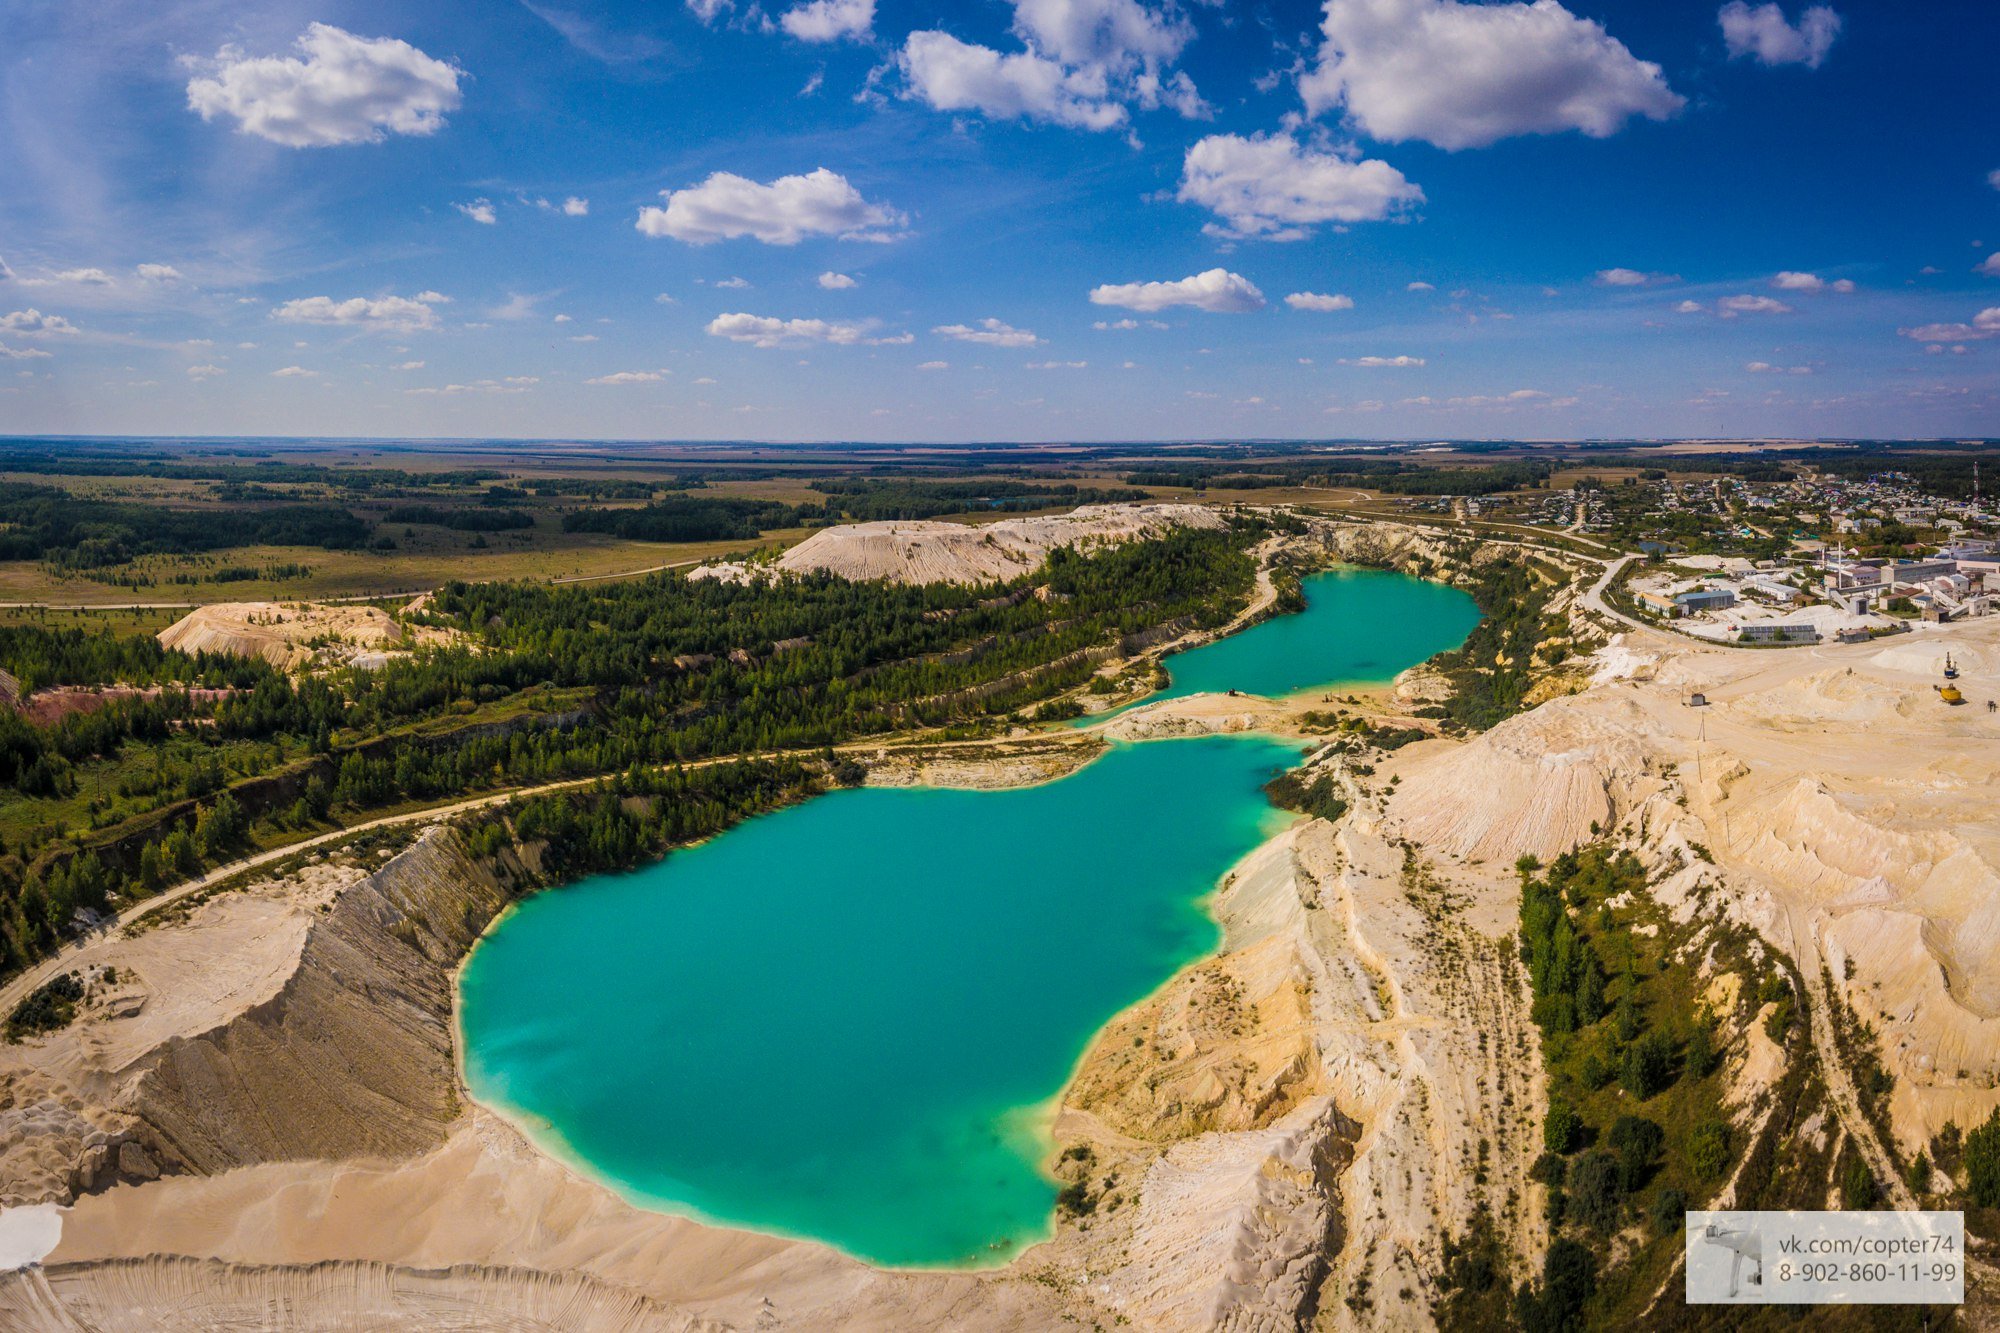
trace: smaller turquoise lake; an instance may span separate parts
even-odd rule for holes
[[[1307,609],[1300,613],[1276,616],[1241,632],[1163,659],[1172,684],[1138,701],[1144,703],[1232,689],[1275,699],[1317,686],[1382,682],[1403,670],[1462,643],[1481,617],[1471,597],[1459,589],[1384,570],[1344,568],[1310,575],[1301,581]]]

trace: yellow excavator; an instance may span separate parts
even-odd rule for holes
[[[1958,671],[1957,665],[1951,655],[1947,652],[1943,669],[1944,683],[1934,686],[1942,703],[1951,706],[1961,705],[1964,701],[1964,697],[1956,682]]]

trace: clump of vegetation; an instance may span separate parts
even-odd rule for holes
[[[72,1021],[77,1006],[84,997],[84,985],[78,974],[73,971],[61,974],[34,990],[18,1004],[5,1023],[5,1035],[10,1042],[17,1042],[28,1036],[40,1035],[66,1027]]]
[[[635,768],[591,787],[522,799],[490,819],[511,818],[515,836],[524,843],[545,843],[541,864],[557,880],[631,867],[656,859],[669,849],[714,835],[742,819],[792,802],[819,789],[818,770],[797,760],[743,761],[701,768],[663,770]]]
[[[1265,784],[1264,790],[1273,804],[1320,819],[1337,820],[1346,813],[1349,804],[1341,794],[1333,774],[1324,770],[1309,777],[1296,770],[1282,773]]]
[[[1986,1122],[1963,1137],[1963,1145],[1960,1155],[1967,1182],[1967,1193],[1976,1206],[1987,1209],[2000,1208],[2000,1111],[1996,1111]]]
[[[1520,946],[1533,992],[1531,1015],[1541,1031],[1551,1100],[1543,1128],[1544,1155],[1532,1174],[1551,1188],[1548,1215],[1565,1249],[1558,1280],[1523,1289],[1515,1313],[1530,1328],[1580,1328],[1577,1303],[1617,1303],[1672,1261],[1675,1226],[1691,1200],[1706,1196],[1727,1172],[1735,1151],[1720,1099],[1716,1020],[1701,997],[1700,977],[1677,945],[1687,932],[1649,900],[1645,867],[1632,852],[1598,842],[1559,857],[1546,867],[1527,856],[1517,866],[1522,882]],[[1635,1221],[1645,1223],[1654,1239],[1614,1270],[1601,1270],[1613,1236]]]
[[[1561,628],[1546,610],[1553,595],[1568,582],[1567,576],[1539,561],[1525,555],[1474,566],[1460,583],[1474,599],[1483,617],[1459,648],[1433,658],[1433,664],[1453,685],[1452,695],[1441,704],[1451,721],[1470,730],[1483,730],[1520,711],[1533,681],[1531,666],[1537,646]]]

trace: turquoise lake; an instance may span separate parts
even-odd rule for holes
[[[1218,944],[1218,929],[1201,904],[1229,868],[1289,820],[1260,790],[1300,752],[1268,737],[1236,736],[1116,745],[1075,775],[1009,792],[866,788],[833,792],[747,823],[641,871],[591,879],[526,899],[475,948],[459,978],[465,1078],[478,1099],[509,1114],[544,1147],[642,1206],[826,1243],[880,1265],[933,1267],[999,1262],[1049,1234],[1057,1185],[1041,1170],[1051,1149],[1045,1118],[1087,1044],[1110,1019]],[[1477,618],[1464,595],[1392,574],[1348,570],[1307,580],[1308,610],[1172,659],[1177,693],[1228,687],[1275,695],[1318,683],[1381,678],[1460,641]]]
[[[1141,703],[1231,689],[1268,697],[1283,697],[1314,686],[1383,682],[1413,664],[1460,645],[1481,617],[1471,597],[1462,590],[1389,571],[1346,567],[1310,575],[1301,581],[1308,609],[1301,613],[1274,617],[1247,630],[1163,659],[1172,684],[1142,699]]]
[[[647,869],[538,894],[506,918],[471,955],[460,983],[467,1083],[483,1102],[514,1112],[543,1144],[641,1204],[825,1242],[877,1263],[927,1267],[1003,1258],[1047,1233],[1056,1186],[1038,1169],[1048,1145],[1041,1117],[1097,1029],[1217,943],[1217,927],[1199,904],[1228,869],[1286,821],[1259,789],[1298,753],[1270,739],[1235,737],[1120,745],[1071,777],[1018,790],[866,789],[836,791],[750,822]]]

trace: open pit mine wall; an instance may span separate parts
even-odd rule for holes
[[[155,1153],[171,1168],[210,1174],[253,1163],[291,1159],[413,1156],[441,1144],[446,1124],[457,1114],[453,1053],[453,972],[459,961],[527,878],[509,857],[500,864],[473,860],[457,832],[440,826],[429,830],[363,881],[342,893],[308,936],[295,972],[275,997],[198,1036],[175,1039],[144,1059],[132,1106]]]
[[[1474,567],[1527,554],[1542,562],[1576,570],[1582,562],[1541,548],[1525,552],[1514,543],[1488,540],[1476,534],[1444,533],[1416,525],[1375,520],[1363,521],[1309,520],[1307,541],[1336,558],[1353,564],[1390,569],[1453,584],[1464,583],[1466,574]]]

